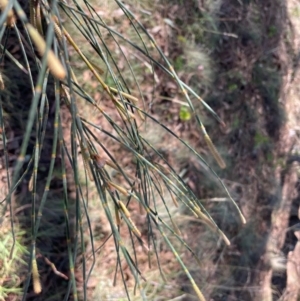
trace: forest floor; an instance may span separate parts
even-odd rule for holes
[[[179,1],[167,2],[141,3],[135,7],[130,7],[154,37],[161,48],[171,60],[180,78],[195,89],[226,123],[225,128],[213,120],[201,106],[196,104],[198,110],[209,133],[226,162],[227,167],[224,171],[219,169],[208,150],[199,129],[182,104],[182,96],[177,87],[160,73],[155,74],[155,91],[149,84],[153,75],[139,74],[142,90],[151,113],[181,138],[186,140],[215,168],[244,213],[248,222],[246,226],[241,226],[226,197],[217,183],[201,163],[182,148],[179,142],[162,133],[150,122],[142,132],[158,149],[166,154],[169,161],[184,178],[231,241],[231,247],[226,247],[202,224],[183,209],[173,208],[175,220],[184,237],[203,263],[201,267],[196,266],[188,252],[182,249],[182,256],[198,283],[210,300],[295,300],[299,288],[293,288],[293,271],[286,270],[288,254],[295,249],[297,240],[294,227],[298,222],[298,195],[299,111],[298,107],[299,87],[298,55],[299,50],[299,4],[295,1],[266,1],[262,3],[254,0],[244,4],[237,1],[205,2],[186,1],[183,6]],[[160,256],[162,269],[166,271],[168,283],[159,280],[157,269],[149,269],[146,256],[142,254],[140,268],[149,280],[146,290],[152,300],[196,300],[189,283],[170,252],[162,246]],[[111,278],[104,271],[110,271],[111,261],[100,260],[101,274],[96,267],[94,271],[95,298],[99,300],[113,300],[120,290],[120,284],[113,288]],[[115,152],[124,166],[130,169],[130,161],[124,150],[117,148]],[[113,240],[102,249],[103,258],[107,257],[113,245]],[[121,23],[122,33],[132,34],[129,23]],[[142,226],[137,208],[133,206],[131,210],[135,214],[137,225]],[[117,18],[120,11],[111,9],[112,16]],[[109,280],[109,292],[101,289]],[[86,83],[92,79],[86,70]],[[105,16],[105,9],[99,7]],[[97,91],[94,96],[101,98]],[[101,285],[96,285],[101,277]]]
[[[196,219],[191,216],[183,209],[179,210],[174,206],[174,217],[179,228],[203,264],[200,268],[193,263],[189,265],[195,278],[211,300],[278,300],[287,294],[287,279],[286,260],[288,253],[294,249],[297,240],[291,228],[298,220],[298,187],[297,156],[299,148],[299,129],[297,123],[299,116],[298,95],[299,4],[295,1],[281,2],[267,1],[262,4],[254,0],[244,4],[233,1],[200,2],[186,1],[184,6],[179,2],[157,2],[151,3],[144,2],[131,8],[153,36],[161,48],[171,60],[180,78],[195,89],[226,123],[225,128],[212,119],[200,105],[195,104],[209,133],[228,165],[225,171],[219,170],[208,150],[197,126],[181,101],[182,97],[177,87],[159,72],[155,76],[155,89],[150,85],[153,75],[139,74],[140,70],[136,69],[149,112],[173,131],[179,137],[189,142],[217,171],[242,209],[248,221],[247,225],[243,227],[238,223],[236,216],[218,184],[201,163],[183,149],[179,142],[162,133],[159,128],[149,122],[141,132],[166,155],[169,161],[183,177],[231,240],[231,247],[226,247]],[[149,280],[146,290],[152,300],[194,300],[192,289],[170,252],[162,246],[160,256],[162,268],[167,270],[168,280],[166,285],[158,277],[158,270],[149,269],[146,256],[141,254],[140,268]],[[113,288],[111,278],[104,272],[110,270],[111,260],[104,261],[100,259],[101,274],[96,267],[94,273],[95,298],[102,300],[113,300],[120,290],[119,285]],[[124,149],[116,148],[115,153],[123,166],[130,169],[130,160]],[[133,33],[127,20],[118,24],[129,37]],[[141,218],[135,205],[131,208],[138,226],[142,226]],[[102,249],[103,258],[107,258],[113,245],[113,240]],[[84,81],[95,88],[89,71],[84,71]],[[112,17],[118,19],[121,10],[110,7]],[[181,250],[185,262],[193,261],[188,253]],[[109,293],[101,289],[108,280]],[[98,9],[104,16],[106,12],[103,6]],[[94,92],[94,98],[101,98],[100,93]],[[107,100],[107,108],[114,110]],[[102,281],[98,286],[99,276]]]

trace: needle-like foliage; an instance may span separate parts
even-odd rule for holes
[[[135,250],[139,245],[151,257],[159,259],[155,233],[159,233],[187,275],[199,299],[205,300],[204,295],[193,279],[172,241],[174,237],[193,254],[193,250],[185,243],[168,207],[163,191],[167,191],[176,204],[183,204],[229,245],[229,240],[212,219],[201,203],[167,160],[140,132],[140,126],[155,123],[165,132],[182,143],[187,151],[208,165],[201,155],[151,114],[128,53],[138,53],[140,68],[150,68],[153,75],[159,70],[176,83],[182,93],[182,99],[190,108],[193,117],[199,126],[199,136],[203,135],[209,149],[222,169],[226,166],[206,131],[200,116],[196,113],[193,103],[198,100],[212,117],[223,123],[218,116],[200,96],[180,80],[176,72],[153,38],[123,2],[115,0],[124,18],[127,18],[135,34],[135,38],[128,37],[111,24],[110,16],[102,17],[89,1],[37,0],[22,1],[13,0],[1,0],[0,34],[1,44],[1,61],[10,60],[19,74],[26,75],[29,91],[32,95],[21,146],[14,166],[13,177],[9,178],[9,165],[6,151],[4,154],[8,179],[8,194],[3,197],[5,214],[10,209],[12,234],[14,231],[14,219],[12,199],[16,191],[22,184],[25,177],[29,174],[28,190],[31,196],[31,257],[28,263],[33,282],[33,289],[36,294],[42,291],[36,258],[40,257],[36,249],[36,239],[44,239],[40,227],[55,170],[59,170],[63,193],[61,204],[65,213],[64,220],[68,253],[68,275],[60,274],[63,278],[69,280],[69,285],[64,295],[64,300],[68,300],[70,293],[74,300],[78,300],[78,283],[75,276],[75,264],[77,256],[81,256],[83,284],[81,288],[83,299],[87,299],[87,282],[92,270],[87,269],[84,238],[83,219],[88,221],[92,257],[95,262],[96,255],[92,227],[89,221],[88,202],[80,176],[79,162],[83,162],[87,180],[95,185],[98,194],[99,206],[109,222],[117,256],[116,272],[121,274],[128,299],[130,295],[124,276],[123,269],[125,261],[135,280],[136,288],[140,289],[142,298],[146,299],[141,283],[146,280],[139,268]],[[103,99],[110,99],[116,113],[111,115],[103,103],[95,100],[76,77],[70,54],[75,55],[92,74]],[[123,148],[135,160],[135,170],[129,173],[119,163],[115,155],[103,142],[96,133],[100,133]],[[52,136],[51,159],[48,163],[43,190],[39,189],[40,168],[46,137]],[[0,118],[4,151],[7,147],[5,134],[7,130],[4,115],[8,100],[4,95],[10,90],[1,78]],[[146,237],[136,224],[127,206],[134,201],[146,215]],[[95,112],[104,118],[110,126],[109,130],[83,116],[85,107],[94,107]],[[65,20],[74,27],[91,50],[87,55],[83,49],[85,45],[77,43],[76,37],[68,32]],[[15,58],[6,46],[12,38],[17,39],[22,58]],[[127,225],[131,239],[130,249],[122,238],[121,225]],[[209,167],[212,174],[218,179],[236,208],[243,224],[245,219],[216,173]],[[63,120],[62,107],[68,108],[71,120],[68,124]],[[122,175],[122,181],[117,182],[108,171],[108,167]],[[75,201],[71,200],[69,194],[70,181],[74,183]],[[168,219],[160,213],[158,203],[165,205]],[[118,64],[120,59],[126,62],[126,76]],[[29,277],[24,287],[24,301],[31,282]],[[60,275],[54,264],[45,258],[55,274]],[[150,151],[155,153],[161,163],[151,160]],[[5,69],[0,72],[7,77],[7,82],[12,81]],[[74,204],[74,223],[69,213]],[[48,126],[49,117],[53,115],[53,126]],[[85,104],[78,106],[79,99]]]

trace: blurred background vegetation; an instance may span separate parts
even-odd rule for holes
[[[0,234],[0,300],[244,300],[298,300],[299,290],[299,196],[299,80],[300,4],[295,0],[207,0],[101,1],[1,1],[0,34],[1,39],[0,178],[1,213]],[[207,141],[207,133],[226,164],[225,168],[212,147]],[[55,63],[45,52],[47,46],[60,61]],[[35,40],[38,32],[46,46],[41,50],[43,42]],[[233,199],[247,220],[245,225]]]

